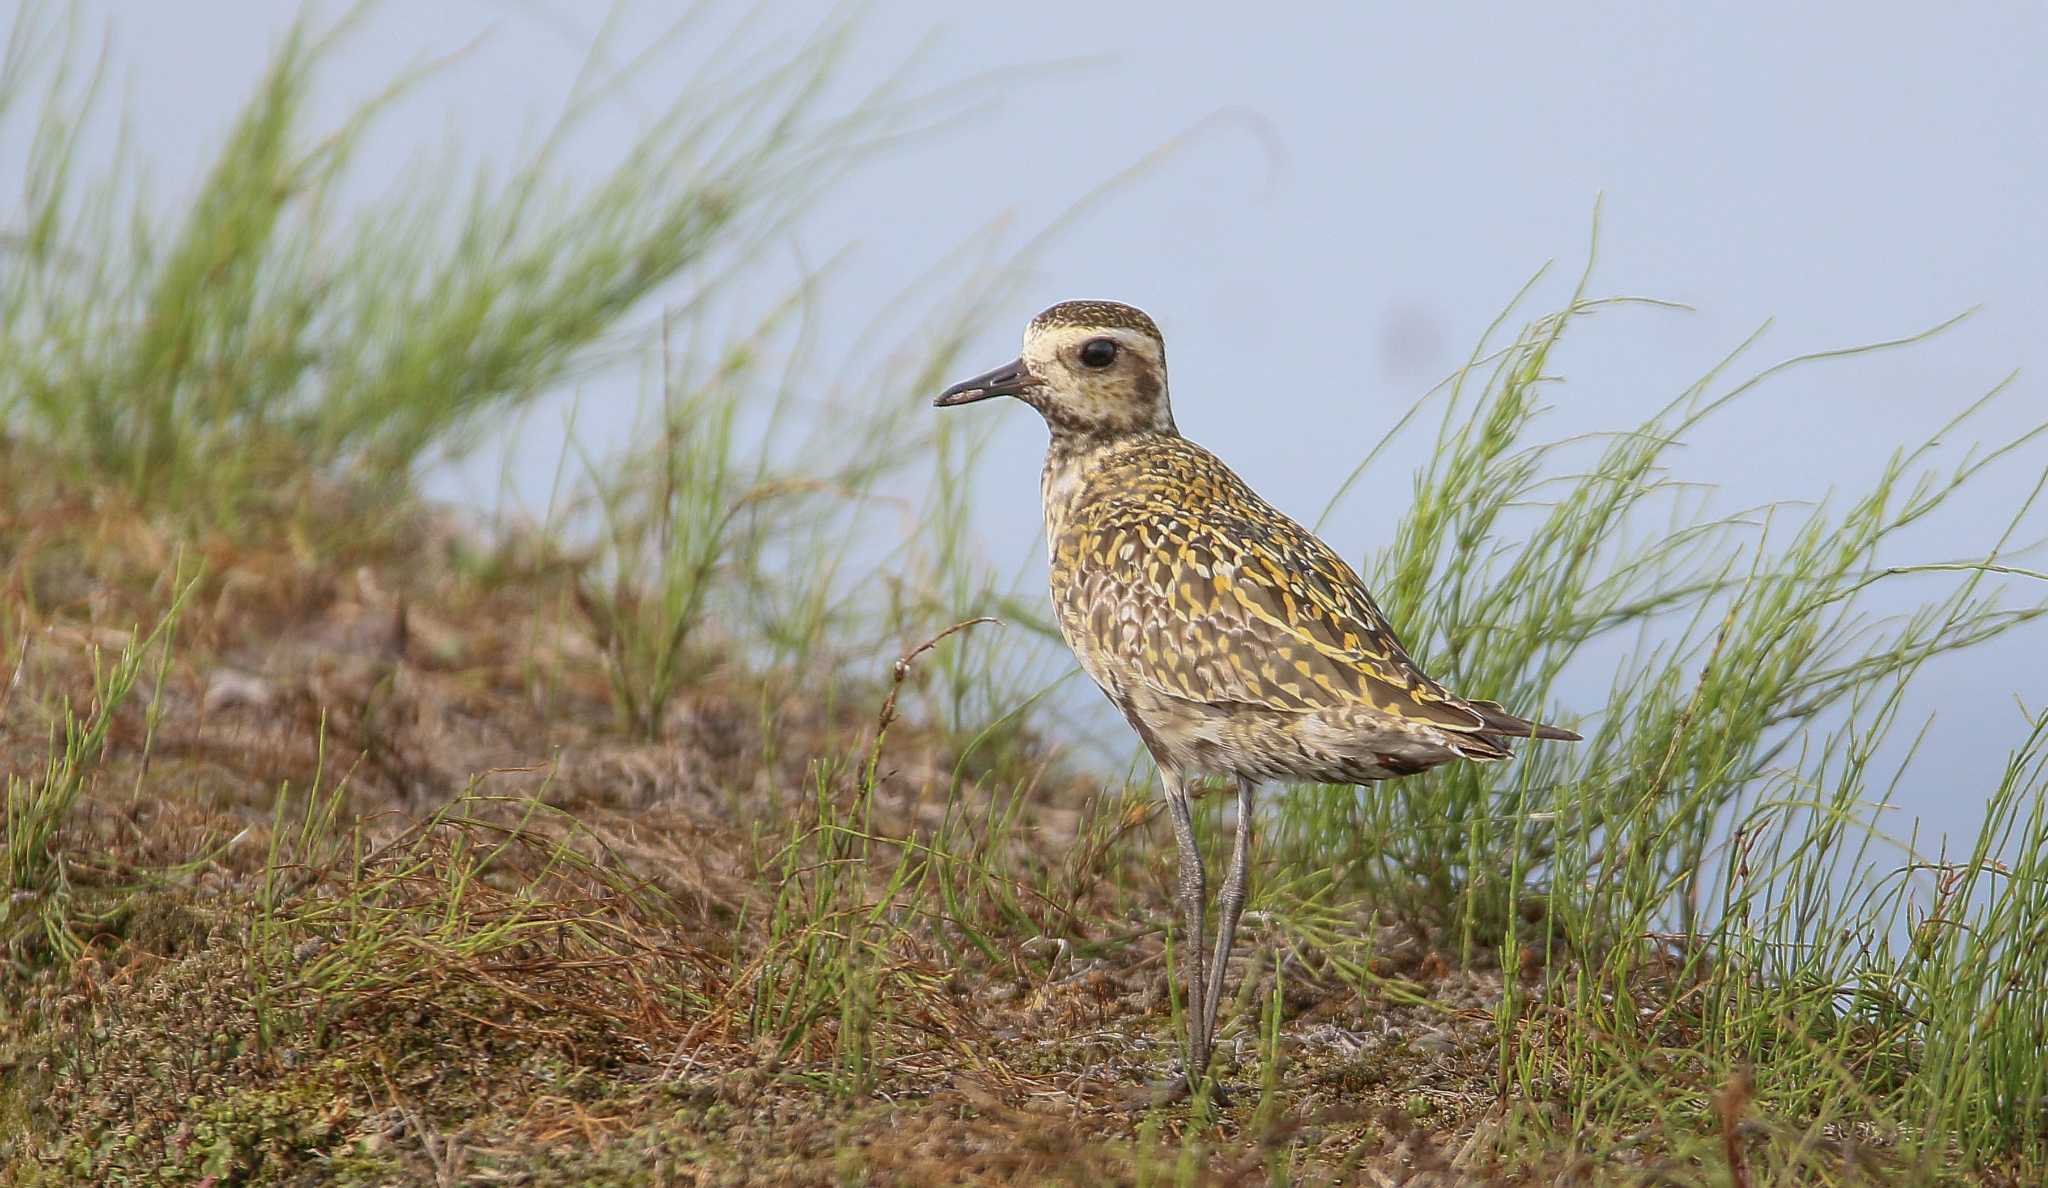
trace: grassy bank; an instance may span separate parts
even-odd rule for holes
[[[820,184],[908,119],[881,95],[848,119],[820,109],[842,43],[830,37],[680,94],[613,174],[565,179],[547,146],[510,173],[423,186],[360,216],[334,208],[373,108],[338,128],[308,128],[305,101],[330,35],[311,29],[284,46],[196,194],[167,216],[78,155],[94,85],[34,14],[17,20],[0,73],[0,114],[36,136],[0,266],[0,738],[7,899],[0,907],[0,1178],[9,1183],[555,1182],[2039,1183],[2048,1160],[2048,717],[2015,730],[2008,764],[1973,846],[1929,853],[1878,824],[1904,773],[1877,762],[1908,685],[1932,658],[1992,642],[2048,613],[2028,544],[2044,454],[2037,436],[1961,450],[1992,392],[1850,499],[1719,514],[1672,467],[1671,448],[1711,418],[1769,415],[1751,396],[1784,367],[1827,367],[1827,354],[1756,369],[1750,345],[1628,432],[1552,443],[1540,419],[1557,343],[1619,303],[1578,290],[1559,313],[1508,311],[1458,376],[1410,415],[1437,425],[1399,525],[1364,570],[1423,661],[1457,687],[1571,722],[1550,691],[1567,676],[1612,676],[1584,743],[1374,789],[1301,788],[1271,797],[1219,1061],[1230,1100],[1154,1106],[1145,1090],[1176,1047],[1167,953],[1174,851],[1147,783],[1124,786],[1056,747],[1058,716],[1033,697],[1035,595],[991,578],[965,527],[976,451],[960,421],[913,419],[983,305],[943,300],[907,350],[855,361],[870,408],[826,425],[796,396],[815,306],[803,291],[751,313],[726,288]],[[569,378],[621,360],[644,374],[646,421],[623,456],[567,460],[556,516],[518,529],[422,500],[421,476]],[[1895,542],[1977,484],[2018,493],[1962,561],[1902,566]],[[1907,616],[1872,618],[1872,588],[1935,569],[1932,599]],[[1204,838],[1228,832],[1221,796],[1201,800]]]

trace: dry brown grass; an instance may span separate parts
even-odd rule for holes
[[[63,904],[14,896],[1,998],[5,1181],[747,1183],[1442,1183],[1712,1177],[1695,1161],[1618,1148],[1600,1161],[1536,1152],[1503,1164],[1496,1039],[1499,970],[1458,966],[1449,947],[1419,927],[1351,922],[1377,934],[1371,979],[1345,978],[1254,918],[1219,1065],[1234,1094],[1220,1107],[1152,1106],[1146,1088],[1174,1056],[1164,933],[1172,859],[1145,796],[1060,774],[1043,748],[961,780],[961,743],[888,710],[890,674],[757,674],[723,662],[674,701],[653,744],[622,728],[608,701],[603,656],[575,605],[573,563],[532,542],[481,544],[455,520],[411,510],[353,534],[303,514],[183,548],[119,495],[48,487],[11,466],[0,481],[0,612],[11,679],[0,707],[0,757],[9,772],[37,771],[67,710],[93,705],[95,671],[189,587],[167,663],[119,706],[87,787],[51,845],[61,857]],[[26,920],[56,910],[78,947],[62,953]]]

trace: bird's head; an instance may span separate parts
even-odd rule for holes
[[[1169,405],[1163,339],[1153,320],[1136,307],[1105,301],[1070,301],[1051,306],[1027,325],[1019,359],[946,389],[933,403],[947,408],[998,396],[1015,396],[1038,410],[1055,437],[1113,438],[1141,432],[1176,433]]]

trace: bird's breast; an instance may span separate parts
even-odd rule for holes
[[[1056,440],[1048,451],[1041,477],[1041,488],[1045,531],[1050,563],[1058,567],[1061,539],[1073,519],[1076,506],[1081,499],[1087,476],[1103,451],[1099,449],[1077,449]]]

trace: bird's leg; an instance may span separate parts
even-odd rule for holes
[[[1184,1071],[1188,1092],[1193,1093],[1206,1071],[1209,1057],[1208,1034],[1202,1025],[1208,1014],[1205,1005],[1204,959],[1206,879],[1184,781],[1180,774],[1162,765],[1162,780],[1178,851],[1178,898],[1182,918],[1181,961],[1185,999],[1184,1014],[1188,1040]]]
[[[1214,958],[1204,1002],[1205,1010],[1203,1025],[1205,1050],[1212,1044],[1236,928],[1248,895],[1249,865],[1253,826],[1253,805],[1256,782],[1242,776],[1238,780],[1238,805],[1235,837],[1230,866],[1218,901],[1218,929]]]

